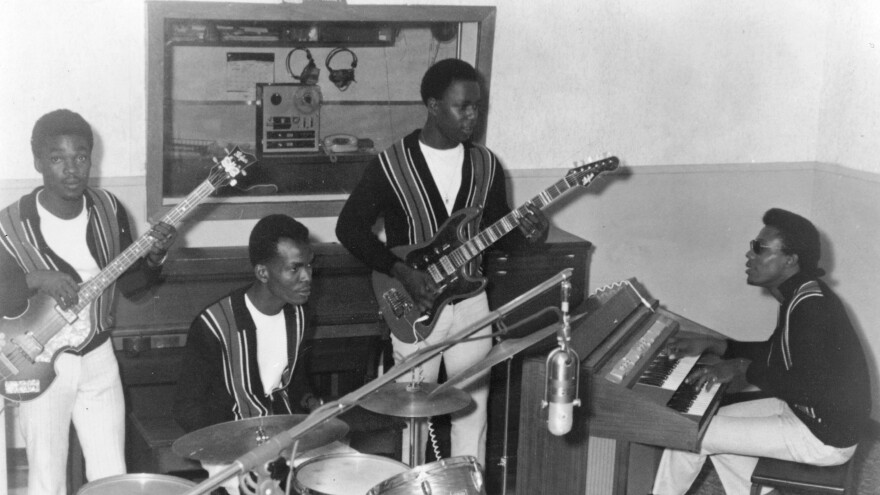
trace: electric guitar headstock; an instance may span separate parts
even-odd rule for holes
[[[619,159],[615,156],[612,156],[588,163],[581,161],[579,165],[572,169],[567,173],[567,177],[573,177],[583,186],[587,185],[599,174],[603,172],[615,170],[619,164]]]

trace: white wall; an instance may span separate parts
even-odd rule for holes
[[[578,194],[551,210],[554,223],[595,243],[590,288],[635,275],[669,308],[736,336],[757,338],[773,324],[773,302],[741,282],[746,242],[759,230],[761,213],[772,205],[790,208],[814,219],[828,242],[826,251],[834,269],[831,279],[852,311],[876,363],[880,352],[880,314],[874,282],[880,274],[880,213],[877,200],[880,187],[880,139],[878,133],[880,62],[880,9],[874,0],[804,0],[797,2],[674,0],[613,0],[500,1],[400,0],[384,4],[498,5],[487,143],[500,154],[510,172],[517,203],[556,180],[572,160],[608,152],[621,156],[631,175],[608,181],[604,189]],[[6,152],[0,168],[0,204],[5,204],[38,183],[27,142],[35,118],[54,108],[68,107],[83,113],[99,135],[95,159],[101,184],[120,194],[142,230],[145,223],[145,9],[143,0],[6,0],[0,22],[0,116],[0,143]],[[243,244],[253,221],[199,223],[186,235],[189,245]],[[304,218],[319,241],[333,241],[334,218]],[[880,403],[875,392],[875,418],[880,418]],[[369,4],[379,0],[348,0],[350,4]]]
[[[880,94],[877,90],[877,82],[880,78],[880,4],[871,0],[837,0],[828,3],[835,6],[830,9],[831,17],[827,36],[828,54],[824,68],[824,82],[822,95],[819,101],[820,115],[817,145],[817,160],[829,163],[840,164],[860,170],[876,172],[880,171]]]

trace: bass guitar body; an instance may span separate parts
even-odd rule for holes
[[[6,338],[0,356],[0,377],[2,377],[2,395],[10,400],[21,402],[34,399],[43,393],[55,379],[54,360],[59,353],[65,350],[84,347],[90,339],[89,326],[75,315],[67,313],[67,317],[56,307],[54,299],[39,292],[29,300],[27,311],[16,318],[3,318],[0,322],[0,333]],[[48,334],[45,330],[63,328],[45,341],[39,336]],[[74,320],[72,325],[67,318]]]
[[[394,248],[391,251],[403,259],[408,266],[431,274],[439,289],[439,293],[431,308],[421,312],[402,284],[394,277],[378,272],[373,272],[372,279],[373,289],[382,315],[392,334],[402,342],[411,343],[427,338],[432,331],[443,308],[448,304],[478,294],[486,285],[486,278],[468,275],[468,264],[452,269],[448,265],[446,271],[438,261],[445,258],[462,245],[466,238],[464,230],[469,222],[481,213],[477,208],[467,208],[455,212],[440,228],[433,238],[425,243]]]

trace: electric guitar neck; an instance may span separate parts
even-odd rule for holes
[[[464,227],[481,213],[478,208],[468,208],[453,212],[430,241],[412,246],[403,246],[392,249],[410,267],[427,272],[438,287],[440,291],[431,308],[422,312],[399,281],[383,273],[373,272],[372,279],[373,289],[382,314],[392,333],[403,342],[410,343],[426,338],[431,332],[442,309],[449,303],[472,296],[484,288],[486,284],[485,278],[470,276],[465,268],[480,254],[519,225],[527,213],[528,206],[532,205],[542,209],[569,191],[579,186],[586,186],[600,173],[617,168],[619,161],[617,157],[611,157],[577,167],[569,171],[566,176],[506,215],[470,239],[463,239]]]

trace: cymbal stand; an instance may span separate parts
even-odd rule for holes
[[[551,287],[571,278],[573,272],[572,268],[567,268],[495,310],[488,313],[454,335],[441,343],[426,347],[408,357],[377,378],[337,400],[326,404],[315,410],[304,420],[295,426],[272,437],[265,443],[238,458],[225,468],[181,495],[200,495],[211,491],[233,476],[248,472],[257,466],[275,459],[297,439],[308,431],[354,407],[363,399],[417,366],[423,364],[444,351],[466,339],[483,328],[492,324],[527,301],[536,297]]]
[[[410,417],[408,420],[408,427],[410,431],[409,439],[410,443],[409,461],[410,467],[416,467],[424,464],[424,446],[421,437],[422,420],[426,418]]]

